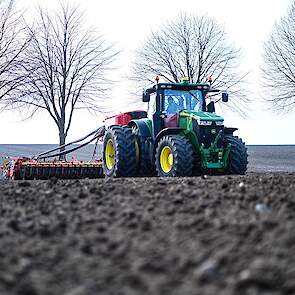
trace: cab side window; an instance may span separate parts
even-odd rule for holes
[[[156,111],[156,93],[152,93],[151,95],[150,93],[150,100],[148,104],[148,109],[147,114],[148,112],[148,118],[152,119],[153,115]]]

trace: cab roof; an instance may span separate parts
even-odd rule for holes
[[[202,90],[211,91],[210,86],[208,83],[185,83],[181,82],[183,83],[161,83],[155,84],[151,87],[146,90],[146,91],[153,92],[157,90],[157,88],[165,89],[184,90]]]

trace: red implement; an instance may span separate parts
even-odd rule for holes
[[[103,177],[103,170],[101,161],[87,162],[78,161],[74,162],[41,162],[30,160],[17,159],[14,163],[10,170],[9,177],[16,180],[22,180],[45,179],[55,178],[62,179],[70,179],[93,178],[99,178]]]
[[[135,119],[146,118],[147,116],[147,111],[137,110],[136,111],[121,113],[117,115],[109,117],[104,120],[105,126],[108,127],[114,125],[127,125],[131,120]]]

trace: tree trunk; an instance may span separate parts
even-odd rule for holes
[[[64,130],[64,128],[60,128],[59,133],[59,145],[61,146],[65,144],[66,136]],[[66,160],[66,156],[64,155],[60,155],[59,158],[59,160]],[[61,147],[60,150],[60,152],[63,152],[65,149],[65,147]]]

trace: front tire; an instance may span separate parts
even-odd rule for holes
[[[228,160],[228,164],[226,170],[227,174],[243,175],[245,174],[247,170],[248,158],[247,149],[244,142],[238,137],[236,136],[230,135],[226,135],[225,137],[225,141],[226,145],[231,144],[231,148]]]
[[[192,146],[189,140],[183,136],[177,135],[171,135],[165,136],[159,141],[156,151],[155,160],[155,164],[158,176],[163,177],[176,177],[191,176],[193,167],[193,151]]]
[[[136,152],[135,137],[131,129],[125,126],[113,126],[107,129],[104,137],[103,150],[103,166],[105,175],[109,177],[130,177],[135,176],[136,170]]]

